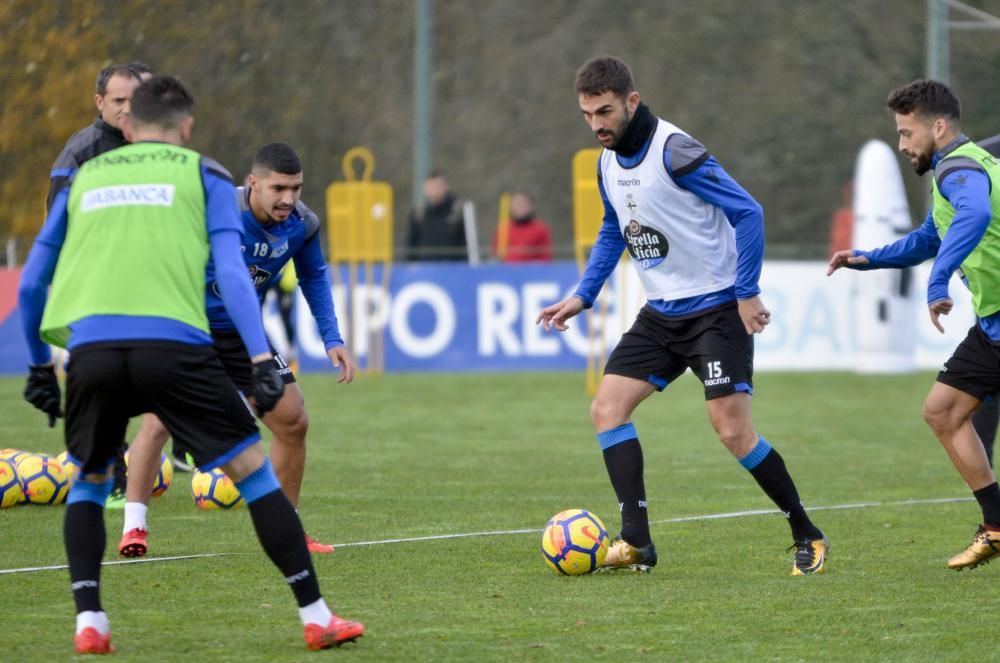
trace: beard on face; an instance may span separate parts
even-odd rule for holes
[[[600,134],[611,135],[611,142],[605,148],[613,151],[617,148],[630,122],[631,118],[627,107],[624,107],[624,119],[615,130],[604,129],[599,132],[595,132],[595,137],[600,141]],[[601,143],[603,147],[605,143]]]
[[[917,156],[917,160],[915,164],[911,159],[911,164],[915,172],[919,176],[921,176],[931,169],[931,155],[928,153],[922,153]]]

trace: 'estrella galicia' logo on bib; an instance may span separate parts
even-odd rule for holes
[[[668,239],[659,231],[650,227],[642,226],[637,220],[632,219],[623,234],[630,257],[644,269],[650,269],[660,264],[667,256],[669,249]]]

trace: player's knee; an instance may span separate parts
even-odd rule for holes
[[[222,466],[223,471],[235,482],[240,481],[252,473],[256,471],[264,464],[267,459],[262,446],[259,442],[245,449],[227,463]]]
[[[727,448],[737,452],[744,450],[749,451],[756,442],[757,436],[752,430],[747,430],[744,426],[740,425],[736,422],[726,422],[716,426],[716,431],[720,440]]]
[[[277,409],[268,415],[266,422],[271,430],[285,439],[290,440],[304,441],[309,425],[309,418],[304,408],[299,407],[286,410]]]
[[[937,432],[945,432],[956,428],[954,418],[948,408],[944,407],[939,403],[931,399],[926,399],[923,405],[922,414],[923,418],[930,428]]]
[[[150,445],[155,445],[156,448],[161,449],[170,437],[170,432],[156,416],[143,416],[141,427],[134,443],[142,444],[144,442]]]
[[[309,421],[309,417],[304,409],[300,409],[297,416],[292,420],[290,426],[289,425],[291,435],[298,439],[304,440],[308,431]]]
[[[162,448],[170,438],[170,433],[166,426],[161,423],[158,423],[151,433],[151,438],[158,447],[162,449]]]
[[[600,432],[606,430],[619,426],[627,421],[629,414],[621,404],[599,395],[592,400],[590,408],[590,415],[596,430]]]

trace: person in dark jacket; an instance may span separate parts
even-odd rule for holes
[[[468,256],[463,214],[461,201],[453,195],[444,176],[438,172],[432,172],[423,184],[424,202],[422,209],[413,209],[409,214],[406,247],[409,260],[417,261],[466,261]]]
[[[55,196],[85,161],[127,144],[122,132],[122,123],[129,110],[132,93],[141,82],[151,77],[153,72],[142,62],[132,62],[125,64],[112,64],[101,70],[96,79],[94,102],[99,114],[94,123],[76,132],[68,141],[54,163],[50,176],[50,188],[46,203],[50,209]]]

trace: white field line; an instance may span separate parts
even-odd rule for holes
[[[181,560],[227,556],[241,555],[246,553],[205,553],[198,554],[164,557],[155,557],[108,561],[102,562],[102,566],[111,566]],[[8,569],[0,569],[0,575],[4,574],[27,573],[32,572],[68,569],[68,565],[57,565]]]
[[[481,537],[539,533],[543,530],[539,528],[472,532],[377,540],[334,544],[338,548],[343,548],[445,540]],[[954,497],[950,498],[913,499],[879,502],[865,502],[809,507],[808,512],[832,510],[849,510],[884,507],[944,504],[974,501],[972,497]],[[707,514],[676,517],[653,521],[649,524],[662,524],[748,517],[762,515],[776,515],[782,513],[776,509],[759,509],[713,514]],[[102,566],[158,562],[240,555],[248,553],[205,553],[200,554],[166,557],[156,557],[109,561],[103,562]],[[66,569],[68,565],[53,565],[51,566],[29,567],[13,569],[0,569],[0,575]]]

